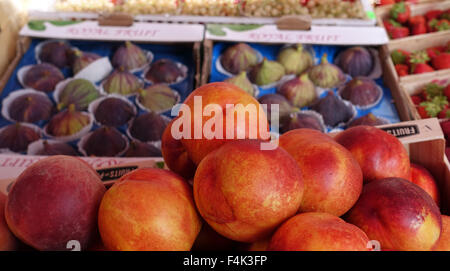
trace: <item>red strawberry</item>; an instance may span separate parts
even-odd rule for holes
[[[426,22],[426,20],[424,16],[420,15],[418,15],[410,17],[408,21],[409,25],[420,24],[425,24]]]
[[[428,114],[427,109],[426,111],[425,107],[421,106],[420,106],[416,107],[416,108],[419,114],[422,119],[430,118],[430,116]]]
[[[423,100],[420,95],[415,95],[411,96],[412,103],[413,102],[415,105],[419,105],[422,101],[423,103]]]
[[[405,64],[409,63],[410,52],[400,49],[396,49],[391,53],[391,57],[395,65],[398,64]]]
[[[396,39],[405,37],[409,36],[409,29],[406,27],[394,27],[389,30],[388,29],[388,33],[391,39]]]
[[[406,23],[408,20],[410,16],[410,8],[408,4],[405,4],[405,2],[401,2],[394,4],[390,11],[390,17],[400,23]]]
[[[443,119],[450,118],[450,109],[449,107],[445,107],[438,115],[438,118]]]
[[[441,53],[438,57],[433,58],[431,62],[432,66],[437,70],[448,69],[450,68],[450,53],[443,52],[445,53]]]
[[[384,26],[387,31],[388,31],[393,28],[395,27],[399,27],[403,26],[394,20],[390,19],[387,20],[384,20],[383,23]]]
[[[428,11],[425,15],[426,18],[429,22],[429,20],[438,19],[441,15],[444,12],[441,10],[432,10]]]
[[[436,32],[437,30],[436,26],[438,22],[438,19],[432,19],[427,22],[427,28],[428,32]]]
[[[447,98],[447,99],[450,103],[450,84],[444,89],[443,93]]]
[[[412,65],[411,69],[411,73],[414,74],[418,74],[430,72],[434,71],[434,69],[432,67],[425,63],[416,63]]]
[[[420,50],[422,51],[417,51],[410,54],[409,61],[412,64],[422,63],[426,63],[431,60],[430,59],[426,50]]]
[[[448,121],[441,122],[440,125],[446,138],[448,138],[450,135],[450,120],[446,120]]]
[[[450,9],[447,9],[440,17],[440,19],[445,19],[450,20]]]
[[[425,34],[429,31],[427,31],[427,27],[425,23],[418,23],[416,24],[412,24],[410,27],[411,31],[411,35],[418,35]]]
[[[432,82],[425,85],[421,94],[422,94],[423,99],[426,101],[430,101],[436,97],[443,96],[443,93],[444,87],[436,83]]]
[[[440,48],[436,47],[430,47],[432,48],[427,48],[426,51],[429,58],[430,59],[432,59],[438,55],[442,52]]]
[[[449,30],[450,28],[450,21],[446,19],[440,19],[436,24],[435,29],[436,27],[437,31],[442,31]]]
[[[393,0],[380,0],[376,2],[376,5],[379,6],[393,4],[395,4],[395,1]]]
[[[397,73],[399,77],[408,75],[409,74],[408,70],[409,72],[409,67],[407,65],[403,64],[396,64],[395,67]]]

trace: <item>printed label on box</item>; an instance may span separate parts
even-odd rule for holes
[[[104,40],[121,41],[125,40],[134,41],[180,42],[199,42],[203,40],[204,36],[204,26],[199,24],[179,24],[157,23],[142,23],[136,22],[131,26],[127,27],[115,26],[100,26],[97,21],[31,21],[21,29],[20,35],[33,37],[44,38],[69,39],[86,40]]]
[[[381,27],[348,27],[326,26],[311,26],[311,30],[304,31],[300,30],[279,30],[276,25],[230,25],[208,24],[206,32],[206,39],[221,41],[231,41],[269,43],[296,43],[313,44],[346,45],[354,44],[365,45],[380,45],[387,44],[389,40],[385,30]]]

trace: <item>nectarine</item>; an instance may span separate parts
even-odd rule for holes
[[[302,203],[299,210],[301,212],[324,212],[339,216],[347,212],[356,202],[361,192],[363,183],[363,177],[361,169],[357,161],[348,150],[334,141],[331,137],[318,131],[309,129],[296,129],[288,132],[280,136],[279,141],[280,146],[288,152],[297,162],[302,172],[305,188]]]
[[[256,99],[238,87],[232,84],[223,82],[217,82],[204,85],[193,91],[186,99],[183,104],[189,112],[189,114],[183,112],[182,107],[178,117],[167,127],[162,140],[162,154],[170,169],[186,178],[190,178],[191,168],[191,160],[196,166],[209,153],[227,142],[239,139],[269,139],[269,127],[266,114]],[[204,129],[207,123],[214,123],[212,130],[217,131],[219,138],[209,134]],[[220,113],[210,112],[207,111],[211,109],[221,109]],[[176,130],[177,136],[172,133]],[[249,131],[255,131],[254,135]],[[256,109],[253,112],[250,108]],[[183,123],[183,125],[178,125],[178,123]],[[237,116],[243,116],[241,119]],[[177,155],[181,155],[180,159]]]
[[[369,240],[367,236],[362,230],[355,226],[346,222],[340,218],[327,213],[311,212],[305,212],[297,215],[284,222],[277,230],[272,237],[269,245],[268,250],[283,251],[369,251],[368,244]]]
[[[171,251],[185,251],[190,250],[201,228],[201,221],[196,211],[192,196],[192,188],[179,176],[167,170],[148,168],[140,168],[125,175],[115,183],[105,194],[101,202],[98,219],[99,230],[103,243],[108,250],[127,250],[152,251],[156,250]]]
[[[442,230],[439,241],[437,243],[433,249],[435,251],[450,251],[450,217],[446,215],[441,215],[442,221]]]
[[[283,148],[277,148],[273,150],[260,150],[261,141],[254,140],[242,140],[228,143],[207,155],[199,165],[194,178],[194,196],[199,212],[211,227],[224,236],[235,241],[246,242],[253,242],[263,239],[272,233],[277,226],[297,212],[302,199],[303,191],[303,183],[301,171],[296,162]]]
[[[5,210],[5,217],[11,231],[22,241],[38,250],[67,250],[67,245],[70,240],[78,241],[82,249],[86,249],[98,233],[97,228],[97,217],[99,204],[106,190],[97,173],[87,163],[76,157],[58,155],[43,159],[33,164],[23,171],[17,179],[9,192]]]
[[[0,251],[12,251],[17,250],[19,246],[19,242],[11,232],[6,222],[4,213],[5,209],[6,199],[8,198],[4,194],[0,192]]]
[[[397,178],[388,178],[375,181],[365,185],[361,195],[354,207],[345,215],[345,219],[349,222],[359,227],[367,234],[370,239],[379,241],[383,250],[431,250],[439,238],[442,226],[440,210],[430,196],[422,189],[408,180]]]
[[[410,162],[408,154],[401,142],[394,136],[376,127],[362,125],[353,127],[339,133],[335,138],[335,140],[349,150],[359,163],[363,173],[365,183],[380,179],[391,177],[396,177],[406,179],[410,179]]]
[[[410,180],[417,185],[423,189],[431,196],[438,206],[440,206],[440,199],[439,190],[437,186],[437,184],[434,178],[428,170],[422,166],[417,164],[411,163],[411,176]]]

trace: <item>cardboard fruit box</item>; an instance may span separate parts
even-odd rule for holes
[[[389,41],[383,28],[377,27],[363,27],[353,28],[325,26],[313,26],[300,29],[280,29],[280,25],[270,25],[247,27],[245,25],[241,28],[224,25],[214,24],[208,24],[204,44],[204,50],[202,78],[201,80],[202,84],[214,81],[222,81],[225,77],[215,75],[218,70],[216,61],[217,57],[217,51],[226,44],[233,45],[231,44],[242,42],[261,47],[281,47],[299,43],[308,46],[313,46],[318,53],[317,58],[320,58],[320,54],[327,53],[327,46],[330,50],[328,55],[333,54],[346,48],[354,46],[366,46],[372,48],[378,52],[379,57],[379,62],[382,67],[382,79],[377,79],[377,83],[386,86],[385,91],[385,97],[391,96],[388,102],[390,106],[384,112],[395,112],[392,114],[398,114],[398,122],[402,120],[409,120],[409,106],[402,100],[403,96],[398,88],[392,88],[388,83],[391,79],[390,72],[386,70],[383,57],[381,57],[382,52],[380,47]],[[267,94],[267,91],[260,91],[260,95]],[[382,113],[380,108],[378,112]]]
[[[411,16],[420,15],[425,15],[425,13],[431,10],[442,10],[444,11],[450,9],[450,1],[445,0],[443,1],[432,1],[414,4],[408,4],[410,8],[411,12]],[[414,43],[416,40],[424,38],[429,40],[433,39],[443,33],[449,34],[450,30],[444,30],[446,31],[435,32],[418,35],[410,36],[404,38],[396,39],[391,39],[389,42],[390,44],[403,43],[407,42]],[[378,25],[384,27],[383,20],[388,19],[389,15],[392,5],[388,5],[384,6],[380,6],[375,9],[376,20]]]
[[[132,72],[141,82],[145,82],[145,88],[155,84],[145,78],[145,74],[156,61],[162,59],[172,60],[183,72],[183,76],[178,76],[176,81],[169,85],[173,97],[182,100],[200,85],[200,73],[201,59],[200,48],[204,33],[204,26],[193,24],[170,24],[140,23],[130,22],[125,19],[105,17],[100,21],[31,21],[20,31],[21,37],[17,44],[17,54],[0,81],[2,112],[0,120],[0,129],[16,122],[16,118],[9,117],[9,102],[20,96],[19,93],[30,93],[45,94],[59,112],[65,111],[65,107],[60,107],[59,94],[73,79],[87,79],[96,89],[98,99],[89,103],[89,107],[77,110],[86,115],[90,115],[90,124],[74,135],[61,137],[49,134],[47,129],[49,118],[25,125],[32,126],[39,133],[43,143],[47,140],[54,140],[67,143],[82,156],[91,156],[87,151],[83,151],[83,146],[90,134],[104,126],[94,115],[97,105],[106,97],[114,96],[129,104],[133,111],[133,117],[125,124],[115,127],[116,138],[120,133],[122,143],[126,141],[125,146],[121,151],[109,156],[122,156],[131,144],[134,138],[159,148],[159,139],[149,142],[132,135],[132,126],[135,118],[144,115],[151,110],[139,101],[139,96],[124,96],[116,94],[109,95],[102,85],[103,80],[113,72],[112,61],[113,55],[126,41],[130,41],[143,49],[150,64],[138,71]],[[96,60],[74,75],[71,68],[64,67],[60,69],[65,78],[50,92],[46,93],[34,90],[24,84],[23,75],[28,67],[39,63],[39,51],[48,41],[61,40],[82,51],[99,54],[101,59]],[[171,117],[171,108],[157,113],[159,119],[163,119],[166,123]],[[29,144],[27,150],[15,151],[21,154],[35,155]],[[172,34],[179,31],[177,35]]]

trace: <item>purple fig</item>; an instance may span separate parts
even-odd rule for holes
[[[238,43],[238,44],[228,47],[223,54],[220,59],[222,67],[227,71],[233,74],[238,74],[243,71],[248,71],[250,67],[255,66],[258,62],[258,54],[253,48],[248,45],[244,43]]]
[[[324,54],[320,64],[312,67],[309,71],[309,76],[315,85],[324,88],[333,88],[345,82],[346,78],[344,74],[340,68],[335,65],[328,62],[327,58],[327,54]]]
[[[180,98],[177,92],[169,87],[168,85],[162,84],[158,84],[149,86],[145,89],[139,91],[139,95],[138,100],[141,105],[150,111],[160,113],[167,111],[171,109],[178,103]]]
[[[156,147],[150,144],[134,140],[130,144],[130,145],[128,149],[124,155],[126,157],[162,157],[162,154],[160,150]]]
[[[329,91],[325,97],[317,101],[311,108],[313,110],[317,112],[322,115],[325,124],[331,127],[335,127],[339,124],[348,122],[353,116],[353,111],[351,107],[345,104],[342,100],[335,96],[333,92]]]
[[[26,151],[29,144],[41,138],[41,134],[34,129],[28,126],[18,123],[14,123],[16,124],[11,124],[3,128],[0,132],[0,149],[8,149],[14,152],[22,152]]]
[[[67,84],[59,94],[57,99],[59,102],[57,106],[59,111],[60,110],[67,107],[72,104],[75,105],[75,109],[79,111],[86,110],[91,102],[100,97],[100,94],[94,84],[89,81],[85,79],[74,79]]]
[[[126,139],[116,128],[106,126],[102,126],[87,136],[87,138],[82,147],[84,150],[87,156],[104,157],[113,157],[117,156],[124,151],[128,143]]]
[[[109,75],[105,80],[102,85],[105,92],[112,94],[114,93],[126,96],[139,92],[137,91],[145,86],[143,83],[138,77],[122,68],[118,68]]]
[[[73,55],[72,68],[73,74],[76,74],[83,69],[93,62],[101,58],[101,56],[95,53],[83,52],[77,49],[76,49],[74,50],[73,51]]]
[[[151,64],[149,70],[145,73],[145,78],[154,84],[163,83],[167,84],[171,84],[177,82],[181,78],[186,76],[185,72],[182,68],[177,65],[177,63],[169,59],[160,59]]]
[[[99,103],[94,113],[95,119],[103,125],[116,127],[121,126],[125,124],[134,117],[135,113],[133,106],[120,98],[111,97],[103,100]]]
[[[340,67],[343,71],[353,77],[360,76],[367,76],[371,73],[374,68],[374,60],[372,55],[369,50],[363,47],[356,46],[358,47],[353,47],[346,50],[340,53],[337,58],[336,65]]]
[[[88,113],[76,111],[75,107],[72,103],[68,108],[58,113],[51,118],[46,128],[46,132],[50,135],[57,137],[61,137],[73,135],[81,131],[82,129],[90,124],[91,119]]]
[[[272,118],[271,113],[272,115],[272,105],[278,105],[279,115],[279,120],[280,126],[289,119],[289,114],[293,111],[293,107],[285,97],[279,94],[267,94],[259,98],[259,103],[262,105],[266,105],[267,107],[267,115],[269,122],[270,122]]]
[[[381,119],[377,117],[371,113],[353,120],[348,125],[348,127],[351,127],[360,125],[375,126],[388,124],[389,122],[383,119]]]
[[[248,78],[246,72],[241,72],[236,76],[225,79],[224,82],[230,83],[241,88],[243,90],[252,96],[256,96],[257,94],[253,85]]]
[[[374,80],[364,77],[355,77],[349,82],[344,86],[340,93],[342,98],[349,101],[353,104],[359,106],[368,106],[373,104],[379,99],[382,94],[380,89],[377,85]]]
[[[37,93],[26,93],[26,94],[16,97],[11,103],[8,108],[10,118],[18,122],[27,122],[31,123],[49,119],[53,111],[53,104],[49,98],[45,95],[41,95]]]
[[[49,142],[45,139],[42,143],[42,148],[35,153],[37,155],[49,156],[52,155],[61,155],[78,156],[78,154],[74,148],[68,144],[67,143],[59,142]]]
[[[53,91],[55,87],[60,81],[64,80],[64,76],[62,72],[58,68],[51,64],[45,63],[34,65],[24,74],[23,82],[25,86],[47,93]]]
[[[287,98],[287,100],[291,102],[291,104],[299,108],[310,105],[312,103],[316,100],[318,96],[315,87],[314,83],[309,79],[308,74],[303,74],[301,77],[297,77],[288,81],[281,85],[277,92]]]
[[[145,113],[139,116],[134,120],[129,129],[130,135],[134,138],[139,140],[143,142],[148,142],[157,141],[161,140],[162,135],[169,121],[157,114],[153,112],[148,112],[150,113]]]
[[[70,57],[72,50],[69,44],[65,42],[61,41],[53,41],[46,43],[42,46],[38,56],[41,62],[50,63],[58,67],[58,68],[62,68],[66,67],[70,65]]]
[[[250,81],[259,86],[263,86],[271,84],[276,82],[280,80],[285,74],[285,70],[283,66],[277,62],[269,60],[265,58],[262,62],[252,67],[248,74]]]
[[[325,127],[324,126],[322,119],[318,116],[317,116],[312,112],[306,112],[298,111],[300,112],[293,113],[292,112],[291,117],[287,124],[282,127],[281,131],[284,133],[291,130],[305,128],[318,130],[322,132],[323,132]]]
[[[281,50],[277,57],[277,61],[284,66],[287,74],[292,74],[299,75],[306,70],[311,67],[314,63],[312,55],[308,51],[304,50],[303,46],[300,44],[292,47],[288,47]]]
[[[129,41],[126,41],[125,44],[119,47],[114,54],[112,60],[112,65],[117,68],[121,67],[128,71],[141,68],[149,63],[148,57],[144,51],[138,46]]]

